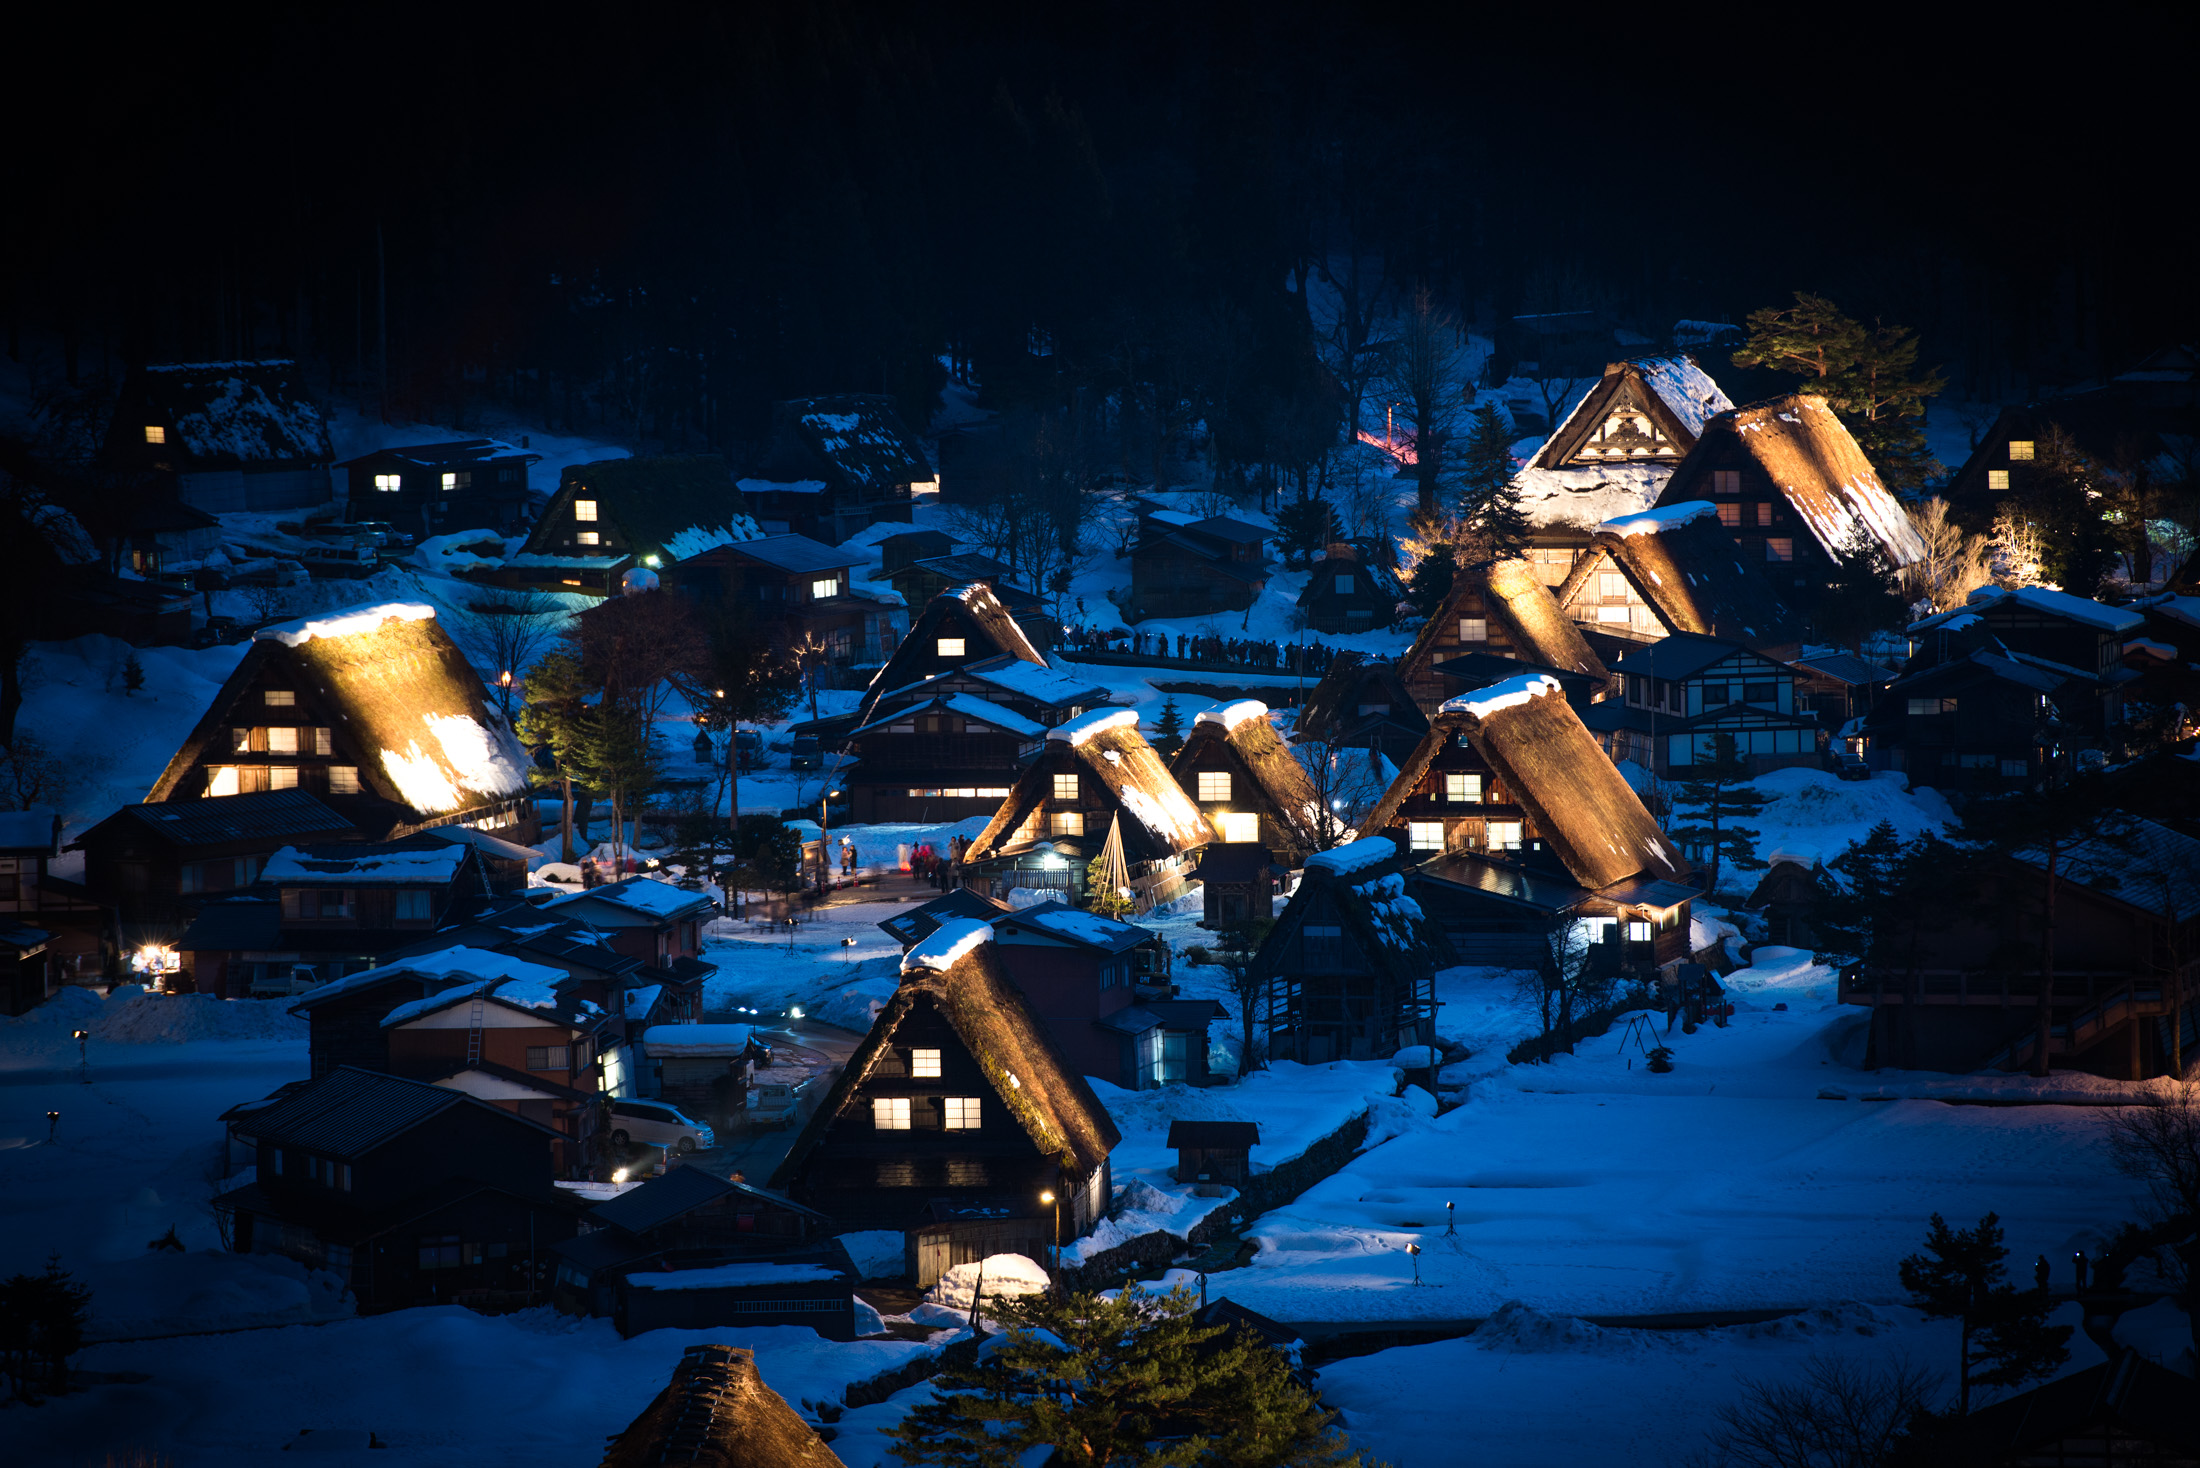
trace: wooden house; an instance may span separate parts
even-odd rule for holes
[[[1778,591],[1808,609],[1844,557],[1851,537],[1860,534],[1876,542],[1896,569],[1923,556],[1925,548],[1899,500],[1886,489],[1862,449],[1821,397],[1792,394],[1721,412],[1705,421],[1699,441],[1669,478],[1653,508],[1661,510],[1707,501],[1745,561],[1762,568]]]
[[[967,918],[948,923],[903,957],[901,983],[772,1178],[773,1187],[832,1217],[838,1232],[887,1227],[909,1235],[914,1284],[927,1289],[948,1267],[1006,1251],[1041,1259],[1048,1248],[1083,1236],[1104,1216],[1111,1196],[1108,1155],[1121,1136],[1089,1086],[1064,1060],[1002,969],[992,927]]]
[[[649,1083],[645,1093],[715,1125],[725,1125],[745,1109],[751,1066],[768,1061],[769,1049],[747,1024],[683,1022],[650,1025],[638,1032],[638,1064],[647,1069]]]
[[[938,480],[916,436],[907,427],[891,398],[878,395],[843,395],[782,401],[774,405],[771,436],[759,461],[760,479],[746,482],[761,519],[784,524],[786,530],[838,545],[879,521],[911,522],[914,494],[936,490]]]
[[[1337,654],[1304,701],[1294,725],[1293,742],[1320,744],[1332,750],[1368,749],[1398,762],[1411,752],[1427,730],[1427,718],[1400,675],[1398,664],[1348,649]]]
[[[1400,848],[1380,835],[1308,857],[1301,883],[1252,960],[1248,974],[1263,986],[1268,1055],[1308,1063],[1388,1057],[1404,1046],[1432,1044],[1435,1006],[1433,974],[1454,961],[1442,933],[1430,927],[1405,887]]]
[[[103,954],[112,947],[152,936],[119,930],[113,895],[96,894],[92,884],[58,877],[48,869],[60,850],[61,817],[52,807],[33,806],[23,810],[0,812],[0,923],[12,923],[45,932],[43,942],[57,974],[73,976],[101,968]]]
[[[1464,652],[1436,663],[1435,670],[1455,692],[1450,696],[1459,696],[1529,672],[1544,674],[1556,680],[1577,714],[1585,714],[1592,705],[1617,688],[1617,679],[1610,674],[1599,677],[1588,673],[1549,666],[1494,652]]]
[[[482,528],[510,535],[526,522],[528,507],[528,468],[543,456],[489,438],[383,448],[333,466],[342,473],[347,515],[355,521],[385,522],[420,538]]]
[[[1903,1452],[1892,1461],[1910,1468],[2029,1468],[2033,1465],[2083,1465],[2087,1468],[2187,1468],[2200,1462],[2200,1413],[2194,1410],[2195,1383],[2190,1376],[2124,1346],[2115,1359],[2103,1361],[1948,1419],[1921,1426],[1903,1439]]]
[[[1574,623],[1618,657],[1634,647],[1681,631],[1719,637],[1780,657],[1800,650],[1803,628],[1792,591],[1783,589],[1746,555],[1738,555],[1730,533],[1720,527],[1717,508],[1705,500],[1670,505],[1603,523],[1555,596]]]
[[[1320,841],[1320,797],[1304,766],[1276,733],[1266,705],[1256,700],[1240,700],[1197,713],[1190,735],[1170,761],[1170,772],[1226,844],[1262,844],[1288,867],[1295,867]]]
[[[1066,1064],[1082,1075],[1101,1078],[1126,1090],[1149,1089],[1174,1082],[1204,1083],[1207,1015],[1196,1006],[1178,1006],[1164,1016],[1137,991],[1141,977],[1154,971],[1157,950],[1166,951],[1166,941],[1150,930],[1050,901],[991,917],[1000,968],[1049,1035]]]
[[[1046,891],[1074,906],[1085,889],[1086,867],[1111,839],[1118,841],[1127,883],[1142,911],[1182,892],[1193,853],[1217,839],[1215,831],[1138,730],[1136,710],[1100,707],[1048,731],[1035,758],[1025,767],[992,819],[965,853],[965,879],[985,882],[991,895],[1004,898],[1019,888]]]
[[[1131,588],[1122,612],[1131,624],[1150,618],[1200,618],[1228,611],[1246,611],[1265,587],[1274,569],[1262,551],[1267,531],[1227,517],[1197,519],[1174,511],[1148,511],[1139,522],[1139,538],[1131,554]]]
[[[2064,721],[2056,699],[2065,683],[2058,675],[2013,659],[1988,638],[1978,645],[1940,661],[1913,660],[1913,667],[1889,684],[1862,721],[1864,756],[1873,767],[1904,772],[1912,785],[1962,793],[1994,793],[2028,788],[2072,753],[2080,738],[2080,724]]]
[[[721,456],[698,455],[604,460],[568,467],[518,553],[508,557],[497,579],[552,591],[609,594],[620,585],[620,573],[630,568],[655,569],[699,555],[721,545],[756,540],[763,534]]]
[[[1497,354],[1509,369],[1505,375],[1545,375],[1581,379],[1594,377],[1600,364],[1608,361],[1616,345],[1647,344],[1648,339],[1619,327],[1613,316],[1602,310],[1586,309],[1525,314],[1506,319],[1498,328]]]
[[[700,962],[704,926],[721,912],[719,904],[705,892],[691,891],[648,876],[638,876],[554,899],[536,910],[547,917],[575,920],[605,935],[606,946],[662,971],[684,962]],[[716,966],[704,964],[707,972]]]
[[[303,374],[294,360],[262,360],[147,365],[128,374],[119,391],[102,452],[103,466],[111,473],[148,478],[185,504],[209,513],[296,509],[324,505],[335,496],[330,472],[333,456],[326,419],[304,389]]]
[[[1509,817],[1502,823],[1483,816],[1481,845],[1473,845],[1472,817],[1459,824],[1467,841],[1450,845],[1451,817],[1421,835],[1422,851],[1439,832],[1448,839],[1445,851],[1431,853],[1407,875],[1407,889],[1464,963],[1540,967],[1547,934],[1587,922],[1613,967],[1646,974],[1688,957],[1689,904],[1695,895],[1685,859],[1663,833],[1550,679],[1531,674],[1455,700],[1440,711],[1424,749],[1404,771],[1367,829],[1405,824],[1409,855],[1414,845],[1413,802],[1428,799],[1439,752],[1466,743],[1487,770],[1483,809]]]
[[[1425,715],[1459,692],[1437,669],[1438,663],[1466,652],[1490,652],[1527,662],[1585,674],[1602,683],[1609,677],[1604,665],[1566,615],[1529,562],[1510,559],[1485,568],[1461,568],[1438,614],[1429,618],[1398,665],[1399,676]]]
[[[944,531],[933,529],[912,530],[889,534],[875,543],[881,557],[881,570],[890,582],[895,573],[917,562],[951,555],[955,548],[955,539]],[[922,598],[911,599],[909,604],[915,607],[937,591]]]
[[[1204,1182],[1242,1189],[1251,1179],[1250,1149],[1259,1143],[1259,1128],[1256,1122],[1173,1119],[1165,1145],[1179,1154],[1173,1177],[1179,1182]]]
[[[559,1151],[560,1171],[575,1172],[592,1157],[599,1116],[594,1102],[601,1093],[599,1030],[608,1018],[561,999],[554,984],[535,976],[484,978],[450,987],[401,1004],[382,1018],[390,1073],[450,1086],[553,1129],[565,1140]]]
[[[1788,665],[1741,645],[1691,633],[1676,633],[1629,655],[1613,665],[1622,682],[1622,697],[1592,706],[1581,719],[1615,763],[1628,759],[1664,778],[1688,778],[1692,770],[1715,759],[1718,735],[1731,736],[1735,753],[1746,759],[1752,776],[1781,768],[1821,766],[1824,728],[1816,711],[1799,706],[1795,673]]]
[[[1621,465],[1676,467],[1696,443],[1706,421],[1734,406],[1691,356],[1685,353],[1631,358],[1606,364],[1603,375],[1554,431],[1530,461],[1533,469],[1605,471]]]
[[[920,906],[903,911],[877,924],[900,944],[905,953],[927,938],[947,921],[965,917],[988,921],[1008,911],[1006,905],[965,887],[957,887]]]
[[[827,663],[840,667],[878,664],[897,646],[904,609],[895,597],[858,588],[851,579],[852,568],[865,564],[865,557],[797,535],[771,535],[758,539],[715,545],[670,565],[662,578],[666,590],[692,596],[707,607],[733,606],[760,623],[778,624],[792,640],[815,639]]]
[[[262,628],[146,798],[152,804],[271,790],[304,789],[370,836],[397,837],[434,825],[464,824],[531,843],[538,825],[527,773],[531,763],[477,675],[426,604],[384,603]]]
[[[1200,926],[1212,929],[1227,929],[1248,921],[1273,918],[1276,892],[1290,872],[1265,845],[1255,843],[1218,843],[1202,849],[1192,878],[1200,883],[1204,902]]]
[[[378,1072],[391,1071],[389,1033],[383,1024],[397,1009],[457,988],[495,980],[509,980],[555,992],[564,975],[557,969],[487,949],[455,945],[397,959],[318,985],[289,1006],[289,1011],[307,1020],[310,1074],[318,1078],[348,1066]]]
[[[601,1468],[655,1468],[675,1460],[721,1468],[844,1468],[842,1461],[820,1438],[817,1431],[761,1378],[751,1350],[718,1345],[686,1346],[667,1387],[622,1431],[613,1437]]]
[[[914,561],[884,574],[909,607],[927,605],[933,598],[960,586],[985,585],[1008,611],[1035,648],[1044,653],[1053,647],[1060,624],[1043,597],[1013,582],[1013,569],[989,556],[974,553],[945,554]]]
[[[889,695],[902,693],[955,670],[1005,657],[1046,670],[1048,662],[992,588],[982,583],[969,583],[942,591],[924,603],[907,633],[868,684],[855,723],[868,723]]]
[[[1389,625],[1397,611],[1397,597],[1387,578],[1364,563],[1357,547],[1340,541],[1327,546],[1322,557],[1313,564],[1297,602],[1310,629],[1331,634],[1365,632]]]
[[[2124,691],[2140,677],[2126,662],[2124,644],[2144,631],[2148,622],[2142,610],[2113,606],[2043,587],[2005,588],[1990,586],[1974,590],[1965,606],[1914,623],[1908,631],[1919,652],[1913,662],[1937,660],[1949,646],[1962,646],[1981,633],[1994,639],[2005,656],[2057,679],[2057,705],[2068,724],[2097,738],[2125,723]]]
[[[1795,676],[1796,708],[1816,712],[1823,727],[1837,735],[1851,722],[1870,710],[1880,692],[1899,675],[1858,655],[1831,648],[1807,648],[1788,665]]]
[[[2046,849],[2034,846],[1987,862],[1971,900],[1929,916],[1897,962],[1853,965],[1840,978],[1840,999],[1872,1013],[1865,1064],[1963,1072],[1988,1068],[2023,1069],[2032,1064],[2044,951],[2052,941],[2049,1060],[2052,1067],[2132,1081],[2171,1073],[2172,1023],[2181,1023],[2180,1048],[2188,1068],[2200,1043],[2200,839],[2158,821],[2110,811],[2100,833],[2058,848],[2051,896]]]
[[[219,1195],[214,1204],[233,1252],[278,1254],[340,1277],[365,1311],[451,1302],[461,1295],[487,1291],[517,1299],[530,1298],[551,1246],[574,1233],[581,1206],[553,1184],[555,1132],[450,1088],[349,1068],[314,1079],[250,1114],[243,1126],[257,1153],[255,1182]]]
[[[58,965],[48,949],[49,933],[20,923],[0,922],[0,1015],[13,1017],[25,1014],[58,992],[60,984]]]
[[[557,1245],[556,1304],[572,1313],[605,1316],[615,1313],[617,1283],[632,1269],[681,1269],[770,1255],[821,1243],[830,1237],[831,1220],[789,1198],[743,1182],[720,1178],[700,1166],[677,1166],[594,1206],[575,1237]]]

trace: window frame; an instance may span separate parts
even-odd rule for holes
[[[912,1047],[910,1054],[909,1075],[916,1079],[940,1079],[942,1074],[943,1049],[932,1047]]]
[[[1446,849],[1445,842],[1444,824],[1440,821],[1409,821],[1407,825],[1409,838],[1408,849],[1412,851],[1422,851],[1440,853]]]
[[[1073,772],[1068,773],[1054,773],[1051,778],[1051,798],[1058,800],[1067,800],[1074,801],[1080,799],[1079,776]]]
[[[935,655],[941,657],[960,657],[967,656],[967,639],[962,637],[938,637],[936,641]]]
[[[1460,617],[1458,621],[1458,640],[1463,643],[1473,642],[1485,644],[1488,640],[1488,621],[1487,617],[1479,618]]]
[[[941,1116],[943,1131],[981,1131],[983,1124],[982,1096],[950,1096],[942,1098]]]
[[[599,501],[595,499],[576,499],[572,501],[573,518],[576,523],[600,523]]]
[[[894,1097],[876,1097],[872,1098],[873,1125],[875,1131],[908,1131],[913,1129],[911,1118],[911,1098],[906,1096]]]
[[[1197,771],[1197,799],[1202,802],[1218,802],[1227,803],[1233,799],[1231,771]]]

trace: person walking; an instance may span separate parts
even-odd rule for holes
[[[2051,1273],[2049,1262],[2044,1254],[2038,1255],[2035,1266],[2035,1275],[2036,1287],[2043,1292],[2049,1287]]]
[[[2085,1253],[2082,1249],[2073,1252],[2073,1262],[2076,1291],[2084,1292],[2087,1288],[2088,1261]]]

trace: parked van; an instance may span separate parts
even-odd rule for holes
[[[749,1086],[747,1100],[750,1124],[757,1128],[784,1127],[792,1124],[799,1105],[798,1087],[785,1083],[762,1083]]]
[[[617,1100],[611,1103],[611,1140],[622,1148],[632,1143],[643,1143],[683,1154],[715,1146],[715,1137],[711,1128],[686,1116],[674,1107],[661,1102],[637,1100]]]

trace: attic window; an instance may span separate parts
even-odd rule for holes
[[[1081,812],[1055,812],[1051,818],[1051,834],[1057,836],[1080,836],[1084,835],[1083,816]]]
[[[373,476],[373,488],[379,492],[399,492],[402,486],[402,475],[394,473],[378,473]]]
[[[1343,573],[1335,576],[1335,593],[1341,595],[1350,595],[1354,589],[1354,579],[1350,573]]]
[[[293,707],[296,703],[294,691],[264,690],[264,704],[270,707]]]
[[[585,546],[596,546],[600,544],[600,533],[595,531],[583,531],[577,533],[576,539],[578,544]]]
[[[573,515],[576,522],[596,522],[598,518],[598,502],[592,499],[575,499],[573,503]]]
[[[1445,786],[1444,797],[1448,803],[1479,803],[1482,799],[1482,776],[1478,774],[1446,774],[1444,778]]]
[[[147,425],[144,429],[146,443],[152,445],[164,445],[166,441],[166,434],[164,426],[154,425]]]
[[[1785,563],[1794,561],[1794,540],[1788,537],[1767,537],[1765,544],[1767,562]]]
[[[452,471],[441,474],[441,487],[443,491],[448,492],[469,488],[472,476],[469,471]]]
[[[1488,638],[1487,620],[1483,618],[1460,618],[1459,623],[1459,640],[1463,642],[1486,642]]]
[[[2011,440],[2008,445],[2009,459],[2013,462],[2024,462],[2033,461],[2035,457],[2035,441],[2023,440]]]
[[[936,1048],[916,1048],[911,1050],[910,1073],[913,1078],[939,1078],[941,1074],[942,1052]]]
[[[1741,473],[1737,470],[1716,470],[1712,472],[1713,486],[1713,494],[1718,495],[1739,495],[1741,491]]]
[[[937,655],[943,657],[960,657],[965,655],[965,639],[941,637],[937,642]]]
[[[1055,774],[1052,778],[1052,792],[1054,799],[1075,800],[1079,798],[1078,776],[1072,772],[1068,774]]]
[[[1198,799],[1203,802],[1228,802],[1231,798],[1231,773],[1226,771],[1201,771],[1197,776]]]
[[[1987,470],[1987,486],[1989,490],[2004,491],[2010,489],[2010,470]]]

